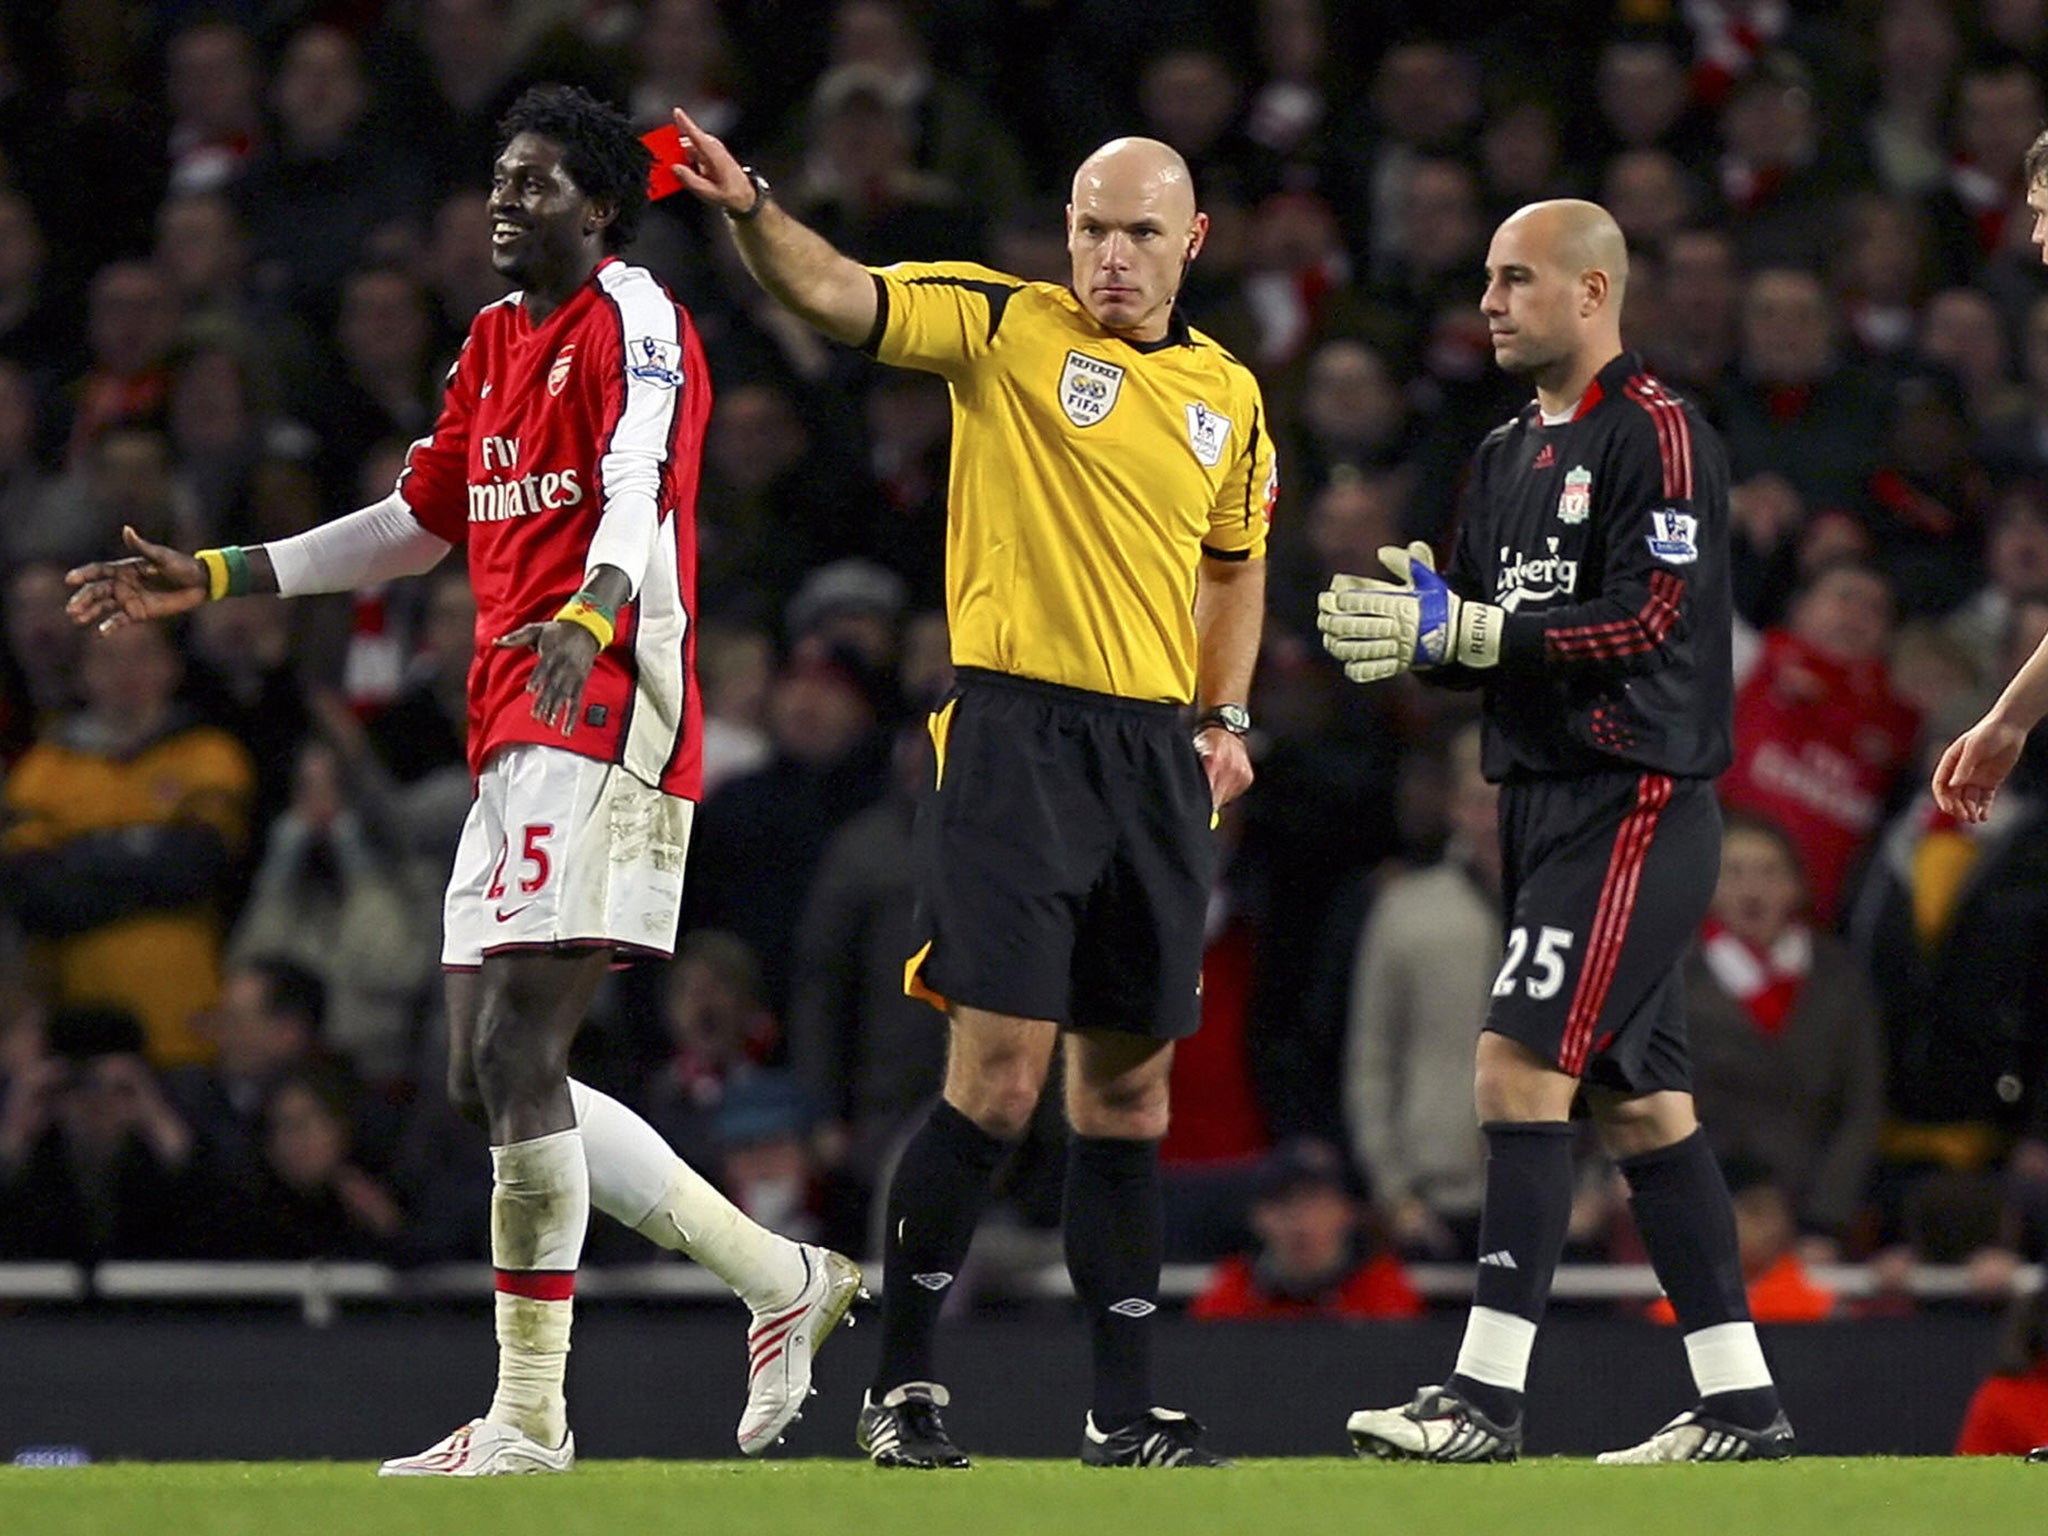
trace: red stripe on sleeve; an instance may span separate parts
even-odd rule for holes
[[[575,1286],[575,1272],[554,1270],[522,1271],[495,1269],[494,1287],[497,1292],[542,1301],[564,1301],[572,1299]]]
[[[1641,609],[1630,617],[1595,625],[1547,631],[1544,637],[1545,649],[1553,658],[1567,660],[1612,659],[1648,652],[1661,645],[1679,621],[1684,581],[1669,572],[1653,571],[1649,580],[1649,592]]]
[[[1676,500],[1691,499],[1693,483],[1690,429],[1682,404],[1654,380],[1646,376],[1638,376],[1630,381],[1625,391],[1628,397],[1643,407],[1655,426],[1658,436],[1664,496]]]

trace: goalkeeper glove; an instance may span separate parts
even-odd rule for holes
[[[1449,663],[1481,668],[1498,664],[1504,614],[1499,606],[1459,598],[1435,571],[1429,545],[1418,540],[1405,549],[1389,546],[1378,551],[1382,564],[1397,579],[1387,580],[1337,575],[1319,598],[1318,624],[1326,650],[1343,665],[1348,679],[1363,683],[1383,680],[1411,669],[1425,669]]]

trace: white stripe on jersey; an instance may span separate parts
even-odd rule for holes
[[[627,771],[648,784],[660,784],[683,730],[685,615],[682,602],[675,508],[658,505],[684,390],[679,313],[672,299],[644,269],[614,262],[600,270],[599,282],[616,307],[621,325],[624,406],[598,466],[605,502],[589,561],[616,564],[634,579],[639,601],[635,638],[636,692],[621,761]]]

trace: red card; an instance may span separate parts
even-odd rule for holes
[[[648,199],[656,201],[683,190],[683,184],[670,167],[686,159],[679,132],[672,122],[640,136],[641,140],[655,157],[648,176]]]

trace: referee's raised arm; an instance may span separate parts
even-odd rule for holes
[[[694,123],[680,107],[673,114],[685,159],[671,168],[689,192],[724,211],[746,266],[772,297],[827,336],[852,346],[867,342],[874,329],[879,303],[872,274],[787,212],[775,200],[765,178],[740,163],[723,142]]]

